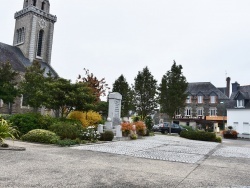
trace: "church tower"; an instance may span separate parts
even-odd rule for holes
[[[57,20],[56,16],[50,14],[50,5],[49,0],[24,0],[23,9],[20,11],[15,13],[15,19],[16,19],[14,35],[13,46],[16,46],[20,48],[26,58],[33,62],[33,60],[37,60],[45,62],[49,64],[51,63],[52,44],[53,40],[54,24]]]

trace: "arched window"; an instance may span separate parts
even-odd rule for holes
[[[41,9],[44,10],[45,8],[45,2],[42,2],[42,4]]]
[[[16,43],[18,44],[22,42],[24,42],[24,27],[23,27],[19,29],[17,29],[16,34]]]
[[[33,0],[33,6],[36,6],[36,0]]]
[[[21,42],[24,42],[24,27],[22,27],[21,30]]]
[[[41,57],[42,52],[43,40],[44,30],[40,30],[39,33],[38,41],[37,50],[37,56]]]

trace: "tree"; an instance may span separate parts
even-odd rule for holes
[[[68,115],[72,110],[87,111],[92,110],[94,107],[94,103],[95,97],[91,91],[91,90],[86,84],[82,83],[77,83],[73,84],[68,80],[61,78],[56,78],[49,81],[45,82],[45,86],[48,90],[48,91],[45,95],[47,96],[46,97],[44,105],[48,108],[55,110],[57,116],[63,117]]]
[[[24,76],[24,80],[21,83],[21,91],[26,100],[27,104],[34,108],[34,112],[37,112],[39,107],[41,107],[44,103],[46,101],[46,97],[45,93],[49,91],[45,88],[45,83],[47,78],[44,77],[45,69],[41,69],[41,66],[39,62],[35,61],[34,61],[32,65],[26,69],[26,72]]]
[[[141,73],[139,70],[137,77],[133,80],[135,80],[135,83],[133,87],[134,91],[134,103],[137,111],[139,116],[141,116],[142,120],[153,111],[157,106],[157,101],[156,97],[157,91],[157,82],[154,78],[149,71],[148,67],[145,67]]]
[[[12,68],[11,64],[8,62],[7,63],[3,63],[1,67],[0,68],[0,99],[2,99],[4,103],[9,104],[9,114],[12,114],[12,105],[14,102],[15,98],[19,95],[19,91],[17,85],[17,80],[18,72],[14,71]]]
[[[167,113],[171,121],[171,123],[176,111],[179,109],[183,108],[185,106],[185,102],[187,95],[185,92],[187,88],[188,84],[185,77],[182,72],[182,68],[183,69],[181,65],[176,65],[176,64],[175,60],[170,71],[169,71],[163,76],[162,81],[159,88],[160,93],[159,96],[160,109],[162,113]],[[171,125],[170,128],[169,133],[171,133]]]
[[[84,68],[85,74],[86,75],[82,77],[80,74],[77,80],[77,82],[81,83],[85,83],[91,88],[93,93],[96,97],[96,102],[100,101],[100,97],[102,96],[106,96],[106,89],[110,89],[106,83],[105,78],[100,79],[100,81],[95,75],[94,77],[93,73],[90,73],[89,70]]]
[[[121,108],[121,116],[124,117],[129,116],[129,112],[130,110],[134,110],[134,107],[132,102],[132,98],[133,98],[131,89],[124,76],[122,75],[114,82],[112,92],[117,92],[121,94],[122,95]]]

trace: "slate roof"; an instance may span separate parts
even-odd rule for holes
[[[201,93],[205,95],[206,96],[210,96],[210,94],[215,93],[218,97],[218,99],[229,99],[221,90],[217,88],[212,84],[209,82],[197,82],[193,83],[189,83],[188,86],[188,87],[186,92],[191,94],[191,95],[195,96],[199,93]]]
[[[25,72],[26,68],[27,67],[31,66],[31,63],[28,58],[25,57],[22,52],[18,47],[8,45],[0,42],[0,63],[3,63],[10,62],[10,63],[15,71],[21,72]],[[48,64],[45,62],[39,61],[41,65],[41,68],[45,68],[45,74],[49,72],[50,71],[54,76],[58,76],[58,75],[54,69]]]
[[[246,85],[248,86],[239,86],[237,91],[231,93],[230,99],[230,103],[228,108],[231,109],[237,109],[236,106],[236,101],[235,96],[236,98],[238,94],[239,94],[245,98],[246,99],[245,103],[245,107],[243,108],[250,109],[250,100],[249,102],[250,96],[250,85]],[[240,108],[238,109],[243,109],[241,108]]]
[[[248,86],[239,86],[237,91],[231,93],[230,99],[234,99],[237,93],[240,91],[243,95],[244,96],[247,98],[249,98],[250,96],[250,85],[246,85]]]
[[[30,59],[25,58],[23,54],[19,48],[17,47],[11,46],[0,42],[0,63],[3,63],[10,62],[14,70],[21,72],[25,72],[25,67],[30,66],[31,64],[29,60]]]

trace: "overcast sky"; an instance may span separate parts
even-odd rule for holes
[[[183,72],[189,82],[210,82],[217,87],[224,87],[226,76],[231,77],[231,83],[236,81],[242,85],[250,85],[250,0],[69,0],[50,0],[50,13],[57,16],[58,20],[55,25],[52,58],[51,64],[61,77],[75,81],[79,74],[84,75],[83,67],[88,69],[100,79],[104,77],[110,86],[122,73],[130,84],[134,83],[134,79],[140,70],[141,72],[146,65],[159,84],[162,77],[171,67],[174,60],[183,66]],[[22,9],[23,0],[1,0],[0,13],[0,23],[1,29],[0,42],[12,45],[14,32],[14,13]]]

